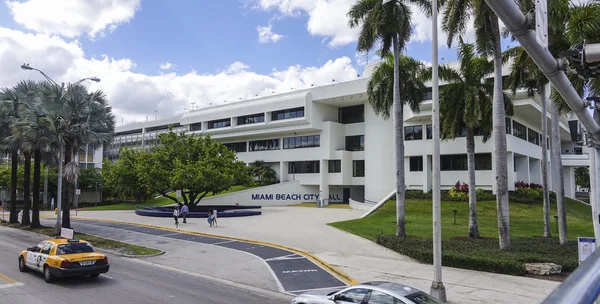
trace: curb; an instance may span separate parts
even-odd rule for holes
[[[326,270],[336,275],[345,282],[350,285],[357,285],[359,282],[347,274],[322,260],[319,258],[307,252],[297,249],[282,245],[259,241],[218,235],[198,232],[167,227],[145,224],[126,222],[111,220],[97,219],[83,218],[77,217],[78,220],[96,221],[130,225],[157,229],[190,234],[201,236],[217,238],[244,242],[277,248],[289,251],[303,256],[319,265]]]

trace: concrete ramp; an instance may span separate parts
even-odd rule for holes
[[[396,191],[396,189],[395,189],[383,198],[376,204],[365,213],[360,217],[363,218],[367,216],[378,209],[393,196],[395,195]]]

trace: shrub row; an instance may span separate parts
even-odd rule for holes
[[[498,239],[479,239],[457,238],[443,241],[442,262],[443,266],[513,275],[525,275],[525,263],[552,262],[563,266],[563,272],[571,272],[578,266],[576,242],[571,242],[567,245],[560,246],[557,239],[540,238],[511,238],[511,251],[502,251],[498,249]],[[430,264],[433,262],[432,243],[431,239],[409,236],[407,238],[401,239],[395,236],[379,235],[376,242],[383,246],[413,258],[421,262]]]

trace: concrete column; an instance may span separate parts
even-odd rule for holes
[[[231,127],[234,127],[238,125],[237,122],[237,117],[234,117],[230,118],[230,123]]]
[[[321,160],[320,167],[320,187],[319,191],[320,195],[319,199],[324,200],[324,206],[325,206],[329,204],[329,193],[328,172],[328,160]]]
[[[566,197],[575,198],[576,191],[575,178],[575,167],[563,167],[563,172],[564,172],[563,176],[564,180],[564,188],[565,192],[564,193]]]
[[[431,157],[428,155],[423,155],[423,192],[426,193],[430,191],[432,186],[432,166]]]
[[[279,179],[281,183],[286,182],[288,181],[287,174],[287,169],[288,163],[283,161],[280,162]]]

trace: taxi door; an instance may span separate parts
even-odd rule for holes
[[[45,246],[47,242],[44,241],[42,242],[32,248],[33,250],[27,252],[26,261],[26,265],[30,268],[38,270],[37,264],[37,260],[40,254],[41,249]]]
[[[38,270],[42,272],[43,271],[43,267],[47,260],[49,256],[51,250],[54,244],[50,242],[47,242],[40,252],[37,260],[37,264],[36,266]]]

